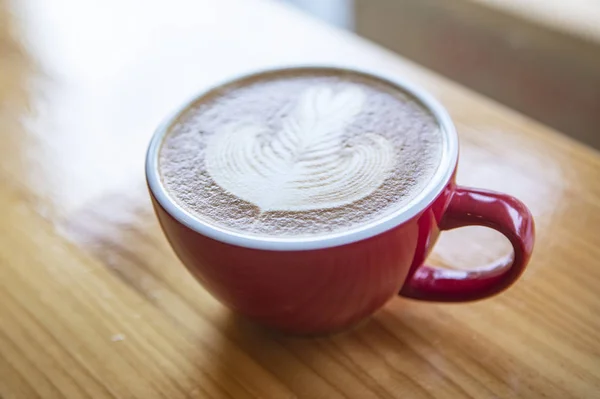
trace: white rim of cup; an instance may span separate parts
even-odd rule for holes
[[[349,244],[373,237],[399,226],[424,211],[442,192],[452,177],[458,161],[458,139],[455,127],[448,113],[440,103],[424,90],[398,78],[384,75],[380,73],[350,67],[325,65],[313,65],[309,66],[288,66],[281,68],[264,69],[232,78],[213,86],[197,95],[178,108],[171,117],[165,119],[154,133],[147,150],[145,170],[149,188],[160,205],[175,219],[192,230],[198,233],[221,242],[247,248],[276,251],[297,251],[322,249]],[[410,201],[386,216],[354,229],[324,236],[288,237],[283,238],[246,235],[204,222],[178,204],[166,191],[161,181],[158,165],[158,153],[164,137],[171,126],[190,106],[215,89],[238,81],[273,73],[311,70],[359,74],[388,84],[410,95],[430,111],[437,121],[443,136],[442,155],[438,166],[433,176],[421,192]]]

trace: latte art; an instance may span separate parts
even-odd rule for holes
[[[242,121],[225,126],[208,140],[205,163],[207,172],[219,186],[241,199],[254,204],[264,211],[303,211],[333,208],[354,202],[367,196],[377,189],[387,177],[393,165],[395,154],[392,146],[385,137],[369,133],[344,145],[343,138],[344,130],[363,109],[365,95],[360,89],[353,87],[337,92],[326,86],[315,86],[307,89],[301,94],[292,112],[283,119],[281,128],[273,133],[265,124]]]
[[[240,235],[259,237],[324,237],[360,228],[400,210],[418,195],[431,180],[440,163],[443,141],[437,121],[430,111],[414,98],[397,87],[375,78],[351,72],[343,72],[323,68],[268,72],[234,81],[206,93],[183,110],[167,128],[158,152],[158,166],[161,182],[168,196],[191,216],[211,226]]]

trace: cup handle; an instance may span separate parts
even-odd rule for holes
[[[522,273],[530,258],[534,241],[534,222],[531,213],[523,203],[509,195],[476,189],[457,187],[440,224],[440,230],[447,230],[467,226],[483,226],[491,228],[501,233],[508,238],[513,248],[513,255],[484,268],[468,271],[444,269],[423,265],[419,267],[406,282],[400,292],[402,296],[426,301],[459,302],[482,299],[496,294],[510,286]]]

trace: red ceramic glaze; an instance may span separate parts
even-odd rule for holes
[[[455,302],[481,299],[498,293],[513,283],[523,271],[532,251],[534,232],[533,218],[525,206],[513,197],[493,192],[456,187],[452,180],[439,197],[421,214],[386,232],[358,242],[335,247],[301,251],[273,251],[236,246],[209,238],[187,227],[172,217],[152,195],[155,209],[166,236],[182,262],[206,289],[223,303],[238,312],[263,324],[285,331],[297,333],[315,333],[339,330],[354,324],[376,311],[397,294],[422,300]],[[508,261],[487,269],[466,272],[439,269],[421,265],[434,245],[440,231],[468,225],[478,225],[490,227],[504,234],[514,246],[514,257]]]
[[[531,214],[521,202],[507,195],[481,190],[456,187],[455,178],[458,156],[458,139],[450,118],[441,105],[420,90],[395,79],[387,79],[386,83],[411,94],[435,115],[445,136],[441,165],[429,186],[416,201],[394,216],[357,232],[348,232],[345,236],[304,241],[283,241],[243,237],[208,226],[179,208],[164,190],[157,172],[157,156],[162,137],[173,118],[157,131],[149,147],[146,166],[147,177],[153,204],[161,225],[176,254],[204,287],[223,303],[240,313],[263,324],[292,333],[318,333],[339,330],[354,324],[376,311],[397,294],[419,300],[451,302],[467,301],[485,298],[504,290],[521,275],[531,255],[534,237],[534,224]],[[513,256],[496,264],[473,271],[439,269],[423,265],[441,231],[469,225],[485,226],[496,230],[506,236],[513,246]]]

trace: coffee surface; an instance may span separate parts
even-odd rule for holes
[[[193,216],[208,224],[243,235],[271,237],[325,236],[358,228],[376,221],[400,208],[420,193],[436,171],[442,154],[442,136],[437,121],[427,109],[408,94],[385,82],[356,73],[309,69],[266,73],[231,83],[207,93],[182,112],[168,129],[159,152],[159,171],[163,185],[171,198]]]

